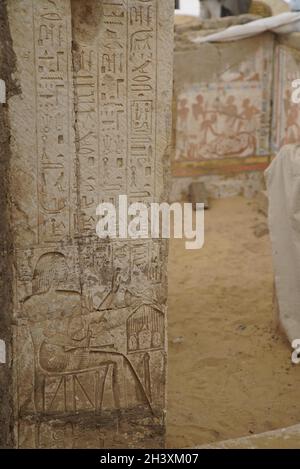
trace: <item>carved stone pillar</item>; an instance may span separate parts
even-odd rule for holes
[[[101,201],[117,204],[119,195],[127,195],[129,202],[149,202],[166,200],[171,127],[173,0],[33,0],[7,0],[8,20],[16,62],[12,69],[17,91],[8,98],[9,127],[11,132],[8,194],[13,267],[12,278],[13,301],[12,308],[13,336],[12,369],[13,379],[14,445],[21,448],[160,447],[164,445],[165,416],[166,336],[166,272],[167,244],[164,240],[99,239],[96,234],[96,208]]]

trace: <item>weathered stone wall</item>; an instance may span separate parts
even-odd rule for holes
[[[114,447],[160,447],[164,445],[166,352],[166,267],[167,245],[164,241],[98,239],[96,235],[96,207],[101,202],[118,203],[118,195],[128,195],[129,202],[161,201],[166,197],[171,125],[173,1],[143,0],[105,1],[87,0],[8,0],[8,13],[14,52],[17,58],[17,76],[21,93],[8,99],[11,134],[11,175],[10,190],[14,252],[13,359],[15,426],[16,446],[41,448]]]
[[[283,145],[299,143],[300,139],[300,105],[292,101],[292,94],[294,89],[292,85],[293,80],[300,79],[300,32],[288,35],[278,36],[276,45],[275,60],[274,83],[273,117],[272,136],[273,149],[277,153]]]

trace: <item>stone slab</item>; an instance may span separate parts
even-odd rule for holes
[[[161,240],[98,239],[96,235],[96,206],[103,201],[117,204],[119,195],[127,195],[130,202],[149,202],[165,200],[168,187],[168,162],[171,128],[173,1],[143,0],[105,1],[87,0],[8,0],[8,18],[16,64],[15,76],[21,91],[8,99],[11,139],[9,205],[13,243],[13,353],[15,446],[21,448],[70,448],[163,447],[165,430],[166,324],[166,271],[167,243]]]

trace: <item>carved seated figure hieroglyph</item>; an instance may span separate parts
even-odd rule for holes
[[[24,301],[23,307],[24,313],[28,320],[34,349],[35,375],[34,379],[35,395],[35,406],[38,411],[48,411],[57,408],[52,398],[50,408],[45,395],[40,395],[47,391],[47,379],[51,377],[64,378],[65,389],[67,388],[67,379],[74,377],[88,397],[89,389],[84,387],[84,374],[94,371],[100,376],[100,370],[105,370],[105,378],[101,385],[102,395],[106,385],[111,389],[112,397],[112,409],[124,409],[129,407],[128,398],[128,389],[136,389],[136,404],[145,404],[150,407],[145,390],[134,368],[126,355],[117,350],[112,338],[110,342],[107,332],[103,337],[103,342],[98,340],[99,345],[93,345],[94,329],[99,334],[99,323],[106,321],[104,312],[90,312],[84,307],[81,293],[64,288],[67,282],[68,268],[65,258],[61,253],[45,253],[38,261],[34,271],[32,295]],[[89,398],[93,407],[97,407],[96,400],[101,407],[102,397],[95,399]],[[73,386],[73,394],[70,398],[65,390],[64,401],[76,399]],[[110,377],[110,383],[106,383],[109,368],[111,370]],[[132,395],[129,404],[133,405]],[[94,389],[89,395],[95,395]],[[59,394],[57,389],[54,396]]]

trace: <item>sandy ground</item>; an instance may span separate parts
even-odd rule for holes
[[[206,212],[206,239],[204,249],[197,251],[186,251],[182,240],[172,240],[170,248],[169,273],[169,362],[168,385],[168,430],[167,441],[168,447],[192,447],[268,431],[300,423],[300,400],[298,396],[300,385],[300,366],[292,365],[290,345],[275,330],[272,307],[273,279],[270,243],[268,235],[259,238],[254,235],[254,228],[266,219],[256,211],[256,202],[237,197],[212,202],[210,210]]]

